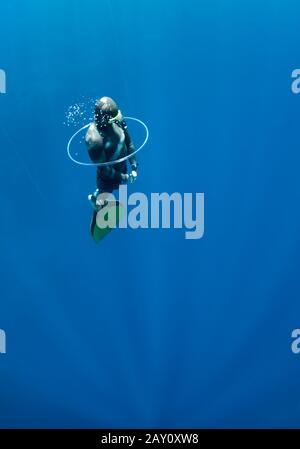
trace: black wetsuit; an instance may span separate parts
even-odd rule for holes
[[[88,130],[86,141],[90,158],[94,163],[98,163],[117,160],[131,154],[135,151],[134,145],[128,131],[126,123],[124,120],[120,122],[114,122],[113,124],[102,130],[97,127],[95,123],[93,124],[94,128],[90,132],[90,137]],[[97,188],[99,189],[99,193],[104,192],[111,192],[119,187],[122,182],[122,175],[127,174],[127,162],[125,161],[113,165],[97,167]],[[137,170],[137,162],[134,154],[129,160],[132,170]]]

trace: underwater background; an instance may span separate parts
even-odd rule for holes
[[[300,97],[291,92],[291,72],[300,66],[299,35],[300,2],[290,0],[200,0],[126,0],[26,0],[0,3],[0,66],[7,74],[7,93],[0,95],[0,185],[1,207],[0,234],[0,326],[7,334],[7,354],[0,354],[0,427],[164,428],[300,427],[300,356],[291,352],[291,330],[300,327],[300,278],[299,274],[300,230],[299,125]],[[95,187],[95,168],[77,166],[67,157],[66,146],[71,135],[89,120],[91,101],[106,94],[116,99],[125,115],[145,120],[151,134],[148,144],[139,154],[139,178],[129,192],[205,192],[205,234],[200,240],[186,240],[182,229],[116,229],[97,246],[89,235],[91,209],[86,197]],[[137,146],[144,136],[127,122]]]

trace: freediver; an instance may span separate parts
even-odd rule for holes
[[[85,139],[89,155],[93,163],[97,164],[114,161],[134,153],[135,149],[134,145],[127,128],[127,125],[117,104],[111,97],[102,97],[96,101],[94,116],[94,120],[89,127]],[[130,182],[134,182],[137,178],[137,169],[138,163],[134,155],[128,159],[131,167],[131,173],[128,175],[127,162],[125,161],[106,166],[98,166],[97,169],[96,183],[97,187],[96,191],[88,196],[88,198],[96,212],[106,204],[105,197],[105,193],[112,193],[112,191],[118,189],[120,185]]]

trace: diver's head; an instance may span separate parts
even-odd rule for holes
[[[108,97],[102,97],[96,101],[95,110],[95,117],[94,115],[95,122],[98,128],[102,130],[109,126],[115,121],[119,120],[121,113],[116,102],[112,98]]]

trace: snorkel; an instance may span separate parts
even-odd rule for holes
[[[121,122],[123,120],[123,116],[122,115],[121,110],[118,110],[118,112],[116,116],[109,119],[108,122],[110,124],[114,123],[115,122]]]

